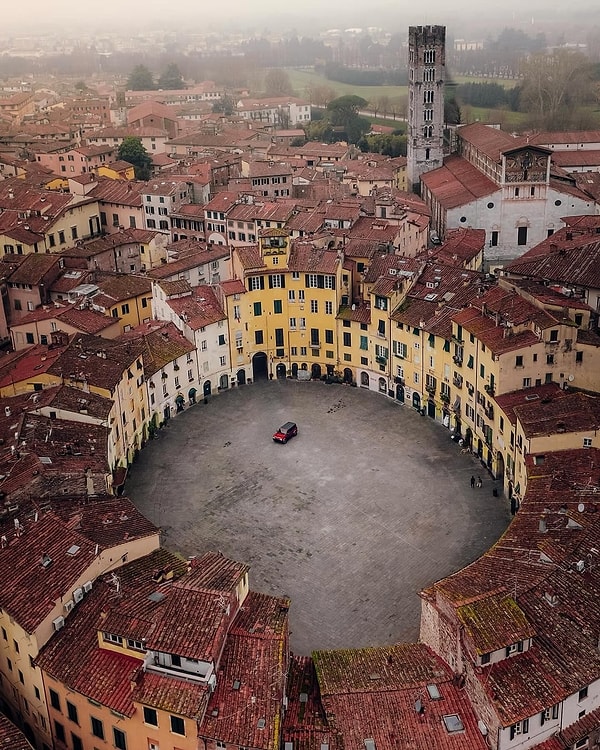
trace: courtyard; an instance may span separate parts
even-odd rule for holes
[[[496,541],[510,521],[508,501],[493,494],[495,483],[473,455],[463,455],[444,427],[410,408],[378,394],[348,386],[290,380],[261,381],[228,391],[187,409],[160,431],[158,438],[149,442],[133,465],[124,491],[141,511],[163,530],[163,545],[188,557],[214,549],[249,565],[251,589],[291,598],[290,623],[292,651],[308,655],[312,650],[386,644],[418,638],[421,589],[473,561]],[[284,445],[273,443],[272,434],[282,423],[292,420],[298,423],[298,435]],[[471,488],[471,476],[483,478],[482,488]]]

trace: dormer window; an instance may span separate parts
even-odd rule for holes
[[[103,632],[103,641],[107,642],[122,646],[123,644],[123,640],[121,636],[115,635],[107,632]]]
[[[523,652],[523,641],[518,641],[520,642],[512,644],[506,647],[506,651],[505,654],[507,658],[517,653]]]

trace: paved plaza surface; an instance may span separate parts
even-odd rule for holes
[[[148,443],[132,468],[124,491],[147,517],[163,529],[163,545],[190,557],[213,549],[250,565],[250,587],[255,590],[291,598],[290,622],[292,651],[308,655],[312,650],[380,645],[417,638],[420,612],[419,590],[474,560],[497,540],[511,520],[506,498],[493,496],[494,482],[472,455],[462,455],[446,429],[412,409],[377,394],[348,386],[289,380],[258,382],[232,390],[187,409],[160,431],[159,438]],[[285,445],[273,443],[271,434],[285,421],[297,421],[300,433]],[[482,476],[483,488],[471,489],[470,476]]]

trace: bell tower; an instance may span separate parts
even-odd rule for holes
[[[409,82],[407,159],[407,180],[409,189],[420,194],[420,175],[443,165],[444,100],[445,70],[445,40],[446,28],[442,26],[410,26],[409,31],[409,57],[408,68]]]

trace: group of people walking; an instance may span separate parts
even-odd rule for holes
[[[476,488],[474,487],[481,488],[483,484],[483,482],[481,476],[478,476],[476,481],[474,474],[472,475],[470,480],[470,484],[471,488]]]

